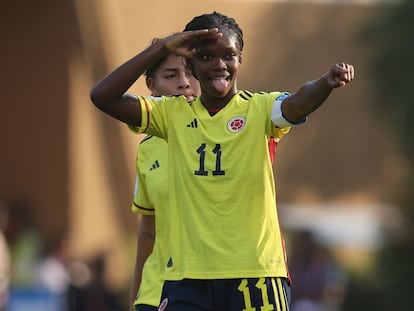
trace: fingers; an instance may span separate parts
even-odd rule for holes
[[[187,31],[176,33],[166,38],[165,39],[165,44],[170,53],[188,58],[194,57],[196,53],[195,47],[197,44],[197,42],[208,39],[218,39],[223,35],[218,28],[212,28],[210,29],[203,29],[199,30]]]
[[[203,29],[199,30],[187,31],[186,32],[195,34],[212,33],[219,33],[219,29],[217,28],[212,28],[208,29]]]
[[[335,88],[344,86],[348,83],[352,81],[354,78],[354,66],[346,63],[338,63],[340,64],[336,64],[332,67],[331,74],[331,86]]]
[[[354,68],[352,65],[345,63],[341,63],[337,65],[343,70],[340,76],[341,76],[341,80],[347,83],[353,80],[354,78]]]
[[[187,38],[194,41],[195,40],[212,39],[216,39],[222,37],[223,34],[220,32],[218,28],[212,28],[210,29],[206,29],[190,31],[183,32],[188,36]]]

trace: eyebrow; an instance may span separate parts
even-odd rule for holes
[[[161,71],[162,73],[171,72],[176,72],[180,70],[177,68],[166,68]]]
[[[198,48],[197,51],[199,53],[214,53],[214,48],[209,46],[205,46],[205,47]],[[226,51],[224,52],[237,52],[241,50],[236,46],[227,46],[222,49]]]

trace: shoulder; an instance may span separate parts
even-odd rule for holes
[[[183,102],[187,103],[185,96],[181,95],[171,95],[167,96],[161,95],[163,96],[139,96],[139,99],[146,101],[153,102],[151,103],[156,103],[169,102],[167,103],[176,102]]]
[[[138,147],[138,154],[142,154],[144,151],[148,151],[153,152],[153,150],[156,150],[162,148],[167,148],[167,142],[163,139],[155,136],[149,135],[147,135],[140,143]]]
[[[151,146],[163,144],[167,144],[167,142],[163,139],[159,137],[150,135],[147,135],[144,139],[143,138],[139,144],[139,149],[142,148],[147,148]]]
[[[154,138],[155,137],[151,135],[147,135],[144,139],[142,139],[139,145],[141,146],[142,145],[145,143],[149,143],[147,142]]]
[[[249,103],[254,102],[263,102],[272,101],[272,102],[282,97],[286,97],[290,94],[286,92],[276,92],[278,91],[270,92],[266,92],[262,91],[256,92],[252,92],[245,90],[242,91],[239,91],[237,95],[239,99],[239,100],[243,100],[249,102]]]
[[[139,167],[141,168],[137,170],[142,170],[142,165],[146,165],[149,162],[151,162],[163,155],[167,154],[168,150],[168,146],[166,141],[158,137],[149,135],[144,138],[140,143],[136,155],[136,162],[137,168]]]

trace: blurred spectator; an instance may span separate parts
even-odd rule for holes
[[[46,279],[50,280],[50,272],[49,277],[45,277],[46,267],[45,263],[48,262],[48,257],[43,258],[41,253],[44,243],[39,232],[34,225],[31,210],[28,205],[20,202],[16,202],[7,205],[8,222],[5,230],[6,241],[9,243],[11,263],[10,270],[10,291],[5,310],[10,311],[37,310],[46,311],[67,311],[61,307],[66,305],[66,302],[58,295],[51,291],[46,282]],[[52,278],[56,278],[55,274]]]
[[[67,269],[67,265],[70,259],[67,238],[63,235],[57,235],[55,238],[45,243],[45,247],[42,255],[36,267],[36,285],[46,288],[53,293],[57,295],[62,295],[66,293],[69,287],[70,279]]]
[[[321,245],[317,244],[311,232],[307,231],[302,231],[293,237],[293,244],[292,253],[289,258],[289,265],[292,281],[291,287],[292,295],[291,311],[340,311],[344,298],[346,279],[344,272],[335,262],[332,256]]]
[[[6,227],[8,220],[8,214],[7,207],[4,203],[0,202],[0,311],[4,310],[4,307],[8,299],[9,293],[10,266],[10,256],[8,244],[4,235],[4,231]]]
[[[39,234],[33,225],[30,210],[26,204],[17,202],[7,205],[8,219],[7,225],[5,231],[5,236],[10,248],[11,262],[10,281],[12,286],[22,287],[25,286],[33,286],[35,282],[35,270],[38,258],[39,258],[42,244]]]
[[[119,311],[127,308],[122,304],[118,295],[114,293],[106,286],[106,282],[104,277],[105,273],[105,255],[101,254],[93,259],[88,265],[79,261],[74,262],[70,265],[70,269],[73,282],[69,294],[69,307],[68,311]]]

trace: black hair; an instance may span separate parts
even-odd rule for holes
[[[150,67],[145,70],[144,74],[146,77],[147,78],[153,77],[154,75],[154,73],[168,57],[170,55],[167,55],[161,58],[155,63]],[[152,44],[156,43],[156,42],[161,39],[158,38],[154,38],[151,43]]]
[[[197,30],[214,28],[218,28],[222,31],[226,29],[234,33],[239,44],[240,51],[242,51],[244,45],[243,36],[243,32],[241,28],[233,18],[229,17],[215,11],[213,13],[205,14],[195,17],[186,25],[184,31],[190,31]]]

